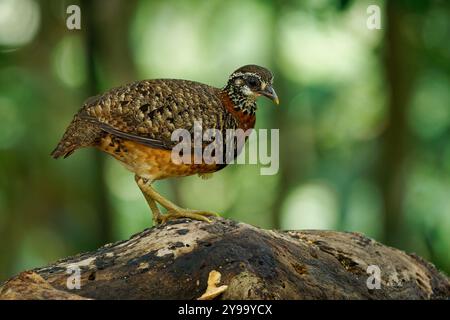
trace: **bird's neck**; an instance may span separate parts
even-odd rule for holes
[[[238,89],[234,85],[227,84],[222,90],[230,99],[232,101],[234,110],[240,112],[241,112],[245,115],[254,115],[256,111],[257,107],[255,99],[251,97],[245,95]]]

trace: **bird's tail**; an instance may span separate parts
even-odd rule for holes
[[[62,138],[54,150],[52,151],[51,156],[56,159],[62,156],[66,158],[72,154],[75,150],[79,148],[93,145],[98,139],[101,133],[101,129],[95,126],[93,123],[83,119],[77,114],[72,121],[66,130]]]

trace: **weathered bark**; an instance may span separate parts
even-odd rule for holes
[[[205,292],[208,275],[213,269],[222,275],[221,284],[228,285],[228,289],[217,298],[224,299],[431,299],[444,299],[450,297],[450,282],[446,276],[438,272],[434,266],[418,257],[381,244],[360,234],[329,231],[276,231],[264,230],[245,224],[219,218],[210,223],[186,220],[173,221],[158,227],[147,229],[125,241],[107,245],[95,251],[67,258],[45,267],[22,273],[0,286],[0,299],[84,299],[196,299]],[[377,265],[381,271],[381,288],[369,290],[367,286],[368,275],[366,271],[369,265]],[[69,290],[66,285],[69,275],[67,271],[69,266],[79,266],[81,273],[81,289]]]

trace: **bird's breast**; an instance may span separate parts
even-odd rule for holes
[[[223,167],[215,163],[211,164],[203,162],[196,165],[193,160],[191,163],[175,163],[172,159],[172,151],[163,149],[153,148],[147,146],[133,141],[121,139],[108,134],[100,142],[98,146],[99,149],[111,155],[121,162],[127,169],[142,177],[153,181],[173,177],[181,177],[196,174],[201,174],[212,173]]]

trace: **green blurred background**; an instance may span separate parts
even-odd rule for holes
[[[182,78],[222,86],[231,72],[244,64],[255,63],[269,67],[275,75],[275,87],[281,99],[280,108],[260,100],[257,124],[258,128],[280,128],[280,172],[273,176],[261,176],[257,165],[231,166],[217,173],[209,181],[193,177],[156,182],[157,189],[182,206],[218,211],[227,217],[266,228],[299,229],[331,229],[362,232],[382,242],[424,256],[449,274],[450,265],[450,1],[338,1],[326,0],[292,1],[222,0],[206,1],[62,1],[0,0],[0,281],[24,269],[46,264],[56,259],[93,249],[108,242],[125,239],[151,225],[151,215],[132,175],[116,161],[93,149],[81,149],[65,161],[55,161],[49,156],[72,117],[87,97],[121,84],[144,78]],[[66,7],[71,4],[81,5],[82,30],[66,29]],[[382,30],[369,30],[366,26],[369,4],[378,4],[382,11]]]

